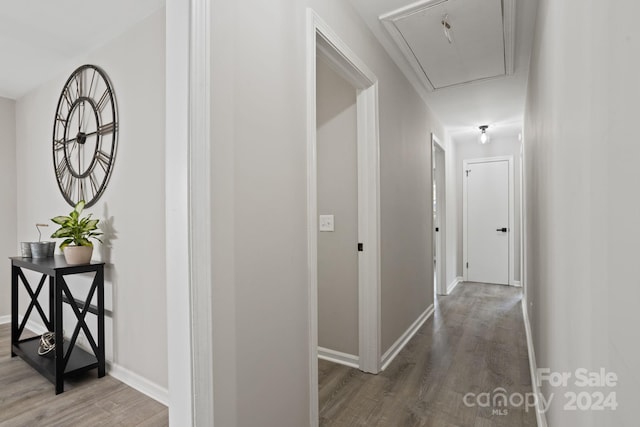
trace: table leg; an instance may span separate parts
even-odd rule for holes
[[[105,376],[105,348],[104,325],[104,267],[100,266],[96,273],[97,284],[98,288],[97,290],[98,314],[97,318],[98,326],[98,354],[96,355],[98,360],[98,377],[100,378]]]
[[[62,393],[64,390],[64,349],[63,326],[62,305],[63,301],[62,296],[62,288],[61,284],[62,280],[61,274],[57,273],[55,278],[54,289],[55,294],[54,301],[54,313],[55,349],[55,367],[56,371],[55,380],[55,389],[56,395]]]
[[[47,326],[49,331],[54,331],[55,329],[54,323],[55,315],[55,281],[53,276],[49,276],[49,323]]]
[[[12,264],[12,274],[11,297],[11,357],[15,357],[16,355],[13,350],[14,346],[19,342],[18,330],[19,326],[18,321],[18,275],[19,267],[13,266]]]

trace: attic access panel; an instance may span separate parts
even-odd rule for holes
[[[383,16],[380,19],[424,85],[430,90],[435,90],[486,79],[504,76],[513,73],[513,0],[496,0],[426,0]],[[445,34],[442,22],[445,17],[450,26],[450,42]]]

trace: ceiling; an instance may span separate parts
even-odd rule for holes
[[[0,96],[12,99],[17,99],[43,83],[58,75],[71,72],[77,64],[75,59],[81,57],[119,35],[163,6],[166,0],[58,0],[54,1],[36,0],[0,0],[0,54],[3,64],[0,73]]]
[[[489,124],[491,132],[503,127],[511,129],[522,125],[529,63],[537,4],[536,0],[407,0],[349,0],[405,75],[452,136],[478,131],[478,125]],[[450,25],[451,44],[446,38],[442,22],[444,16]]]

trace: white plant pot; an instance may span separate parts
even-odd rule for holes
[[[71,265],[88,264],[91,260],[93,250],[93,246],[66,246],[63,251],[67,264]]]

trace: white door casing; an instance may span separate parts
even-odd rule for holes
[[[358,261],[359,277],[359,366],[364,372],[379,373],[381,364],[380,338],[381,334],[380,309],[380,200],[378,108],[378,80],[371,71],[323,20],[311,9],[307,9],[306,64],[307,68],[307,191],[308,281],[309,343],[309,380],[310,426],[319,425],[318,390],[318,288],[317,277],[318,271],[317,242],[318,238],[316,120],[316,55],[319,50],[339,74],[357,88],[357,122],[358,176],[358,233],[360,241],[364,244],[364,251],[359,253]]]
[[[213,361],[211,251],[211,240],[201,236],[210,236],[211,224],[210,174],[211,164],[210,64],[211,44],[209,2],[205,0],[191,0],[187,1],[169,0],[166,5],[166,118],[166,141],[172,142],[165,144],[166,164],[165,178],[166,192],[165,214],[166,218],[167,335],[169,399],[169,422],[171,426],[214,425],[213,373]]]
[[[464,257],[463,261],[464,279],[468,281],[499,284],[513,284],[513,229],[514,220],[513,157],[509,156],[483,159],[465,160],[463,166],[463,247]]]
[[[435,200],[434,219],[432,234],[433,235],[434,263],[435,292],[439,295],[447,295],[446,272],[446,181],[445,159],[446,152],[439,139],[432,132],[431,136],[432,144],[432,161],[433,169],[432,178],[435,185],[431,187],[435,194],[432,194],[431,201]]]

